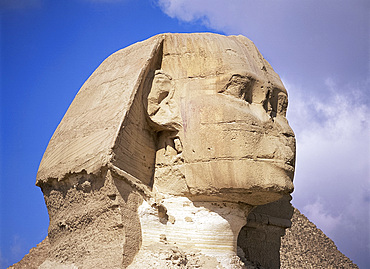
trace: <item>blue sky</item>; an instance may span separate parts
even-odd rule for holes
[[[297,136],[297,164],[293,204],[334,240],[339,249],[363,268],[370,265],[369,219],[370,205],[369,163],[370,159],[369,101],[370,27],[370,4],[364,0],[321,0],[278,0],[255,1],[243,0],[69,0],[58,1],[46,0],[1,0],[0,5],[1,23],[0,27],[1,57],[0,73],[1,93],[0,144],[1,148],[0,183],[0,264],[2,269],[18,261],[47,235],[48,216],[41,191],[34,185],[38,166],[51,136],[82,84],[104,59],[115,51],[159,33],[168,32],[198,32],[203,31],[227,34],[243,34],[252,40],[282,79],[289,93],[288,119]]]

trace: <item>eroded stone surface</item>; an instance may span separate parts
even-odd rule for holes
[[[302,214],[295,208],[292,220],[292,227],[286,230],[286,234],[281,240],[280,252],[281,268],[358,268],[353,262],[339,251],[332,240],[325,236],[323,232],[320,230]],[[167,244],[164,241],[144,248],[143,250],[135,259],[130,268],[214,268],[221,265],[216,259],[197,252],[184,251],[173,245]],[[13,269],[35,269],[45,261],[50,246],[48,240],[46,239],[35,248],[34,248],[18,263],[10,267]],[[260,269],[265,268],[258,262],[252,262],[247,260],[243,250],[238,249],[238,254],[245,263],[246,269]]]
[[[210,257],[214,257],[226,268],[235,260],[237,249],[237,239],[240,230],[246,222],[246,217],[252,208],[252,206],[241,204],[226,202],[194,202],[185,197],[166,197],[161,200],[161,205],[151,206],[145,200],[138,210],[140,219],[142,234],[142,247],[146,247],[152,245],[162,242],[178,246],[178,247],[187,251],[195,251]],[[143,248],[139,252],[146,251]]]
[[[50,221],[48,235],[50,247],[48,257],[40,268],[53,268],[58,265],[72,265],[78,268],[119,268],[130,263],[139,249],[141,241],[141,234],[140,223],[137,213],[137,208],[142,202],[142,196],[133,190],[131,186],[119,178],[109,170],[101,171],[100,176],[83,173],[83,174],[72,175],[60,182],[51,182],[47,185],[43,185],[43,190],[49,214]]]

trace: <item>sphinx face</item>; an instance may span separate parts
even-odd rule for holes
[[[238,74],[232,74],[226,81],[225,86],[217,91],[206,90],[203,94],[188,95],[190,96],[181,102],[181,111],[183,126],[180,139],[183,143],[183,154],[185,162],[185,177],[191,193],[197,194],[199,199],[203,199],[214,192],[224,199],[231,201],[242,201],[253,204],[261,204],[275,200],[282,194],[292,192],[293,188],[292,182],[294,173],[295,143],[294,135],[285,118],[284,111],[278,111],[274,108],[268,109],[268,105],[274,102],[270,93],[266,94],[260,87],[254,88],[256,93],[245,93],[255,97],[264,96],[262,100],[254,103],[245,99],[242,91],[247,91],[244,85],[233,85],[234,89],[228,93],[227,86],[234,77],[243,78]],[[276,107],[283,107],[287,99],[285,89],[274,89],[277,100]],[[209,81],[205,80],[197,85],[205,90],[209,84]],[[199,89],[198,93],[204,92]]]
[[[268,203],[277,200],[283,195],[293,191],[293,183],[295,155],[295,141],[294,134],[285,117],[287,102],[287,94],[284,88],[270,87],[267,82],[257,82],[250,74],[225,74],[217,77],[205,78],[189,81],[184,85],[182,81],[178,84],[168,79],[169,75],[164,75],[163,71],[158,73],[153,84],[163,91],[167,87],[178,90],[169,94],[163,100],[164,105],[157,111],[156,120],[175,125],[180,126],[178,132],[164,132],[159,141],[161,146],[157,152],[156,185],[159,189],[172,193],[180,192],[192,196],[193,200],[237,201],[255,205]]]
[[[172,125],[177,121],[177,132],[160,135],[154,187],[172,193],[181,192],[192,197],[193,200],[243,202],[254,205],[264,204],[277,200],[283,195],[293,192],[293,183],[295,155],[295,141],[294,134],[285,117],[288,100],[286,89],[266,61],[262,68],[258,67],[259,62],[250,60],[257,57],[247,55],[243,50],[239,52],[233,43],[207,44],[212,47],[202,49],[192,48],[190,43],[185,40],[188,58],[181,56],[186,54],[178,51],[181,46],[174,47],[165,43],[164,54],[161,71],[157,73],[153,81],[154,92],[162,92],[162,105],[152,109],[152,117],[155,121]],[[228,54],[231,49],[232,55]]]

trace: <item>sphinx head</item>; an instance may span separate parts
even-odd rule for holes
[[[81,88],[55,132],[45,152],[38,171],[36,184],[42,188],[50,216],[49,239],[52,249],[49,261],[60,263],[67,256],[74,264],[98,268],[109,266],[114,268],[130,264],[140,249],[164,238],[186,249],[202,249],[203,253],[217,256],[236,255],[238,233],[246,221],[246,216],[254,206],[270,203],[292,192],[295,154],[295,137],[286,119],[287,93],[280,79],[250,40],[241,36],[227,36],[204,34],[163,34],[135,44],[113,54],[100,65]],[[80,235],[82,244],[77,246],[72,244]],[[89,255],[80,256],[86,251],[85,246],[91,247]]]
[[[211,34],[163,34],[133,45],[114,54],[104,61],[83,86],[70,107],[51,140],[41,163],[37,181],[39,185],[51,178],[62,178],[67,174],[84,170],[88,173],[94,173],[110,163],[131,175],[157,193],[189,197],[193,200],[241,202],[253,205],[265,204],[279,199],[283,195],[292,192],[295,154],[295,140],[294,135],[285,117],[288,102],[287,93],[279,77],[250,40],[241,36],[222,36]]]

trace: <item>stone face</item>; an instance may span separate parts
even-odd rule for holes
[[[285,117],[287,102],[286,91],[278,76],[249,39],[241,36],[223,36],[212,34],[164,34],[136,44],[117,52],[104,61],[82,87],[53,136],[43,157],[37,177],[37,185],[41,185],[53,178],[62,179],[69,173],[77,173],[84,170],[88,173],[98,173],[102,167],[112,164],[132,175],[148,186],[153,187],[160,192],[190,196],[200,200],[239,201],[254,205],[263,204],[274,201],[293,190],[292,180],[294,171],[295,145],[294,135]]]
[[[293,188],[292,181],[294,169],[295,147],[294,135],[285,117],[287,102],[286,91],[278,76],[264,59],[251,41],[241,36],[227,37],[209,34],[198,34],[194,35],[169,35],[165,37],[163,45],[163,57],[161,61],[161,69],[155,72],[151,90],[148,100],[148,113],[151,119],[163,131],[159,135],[160,142],[156,155],[156,168],[154,176],[154,189],[176,195],[180,192],[186,192],[186,186],[192,199],[230,201],[239,201],[254,205],[263,204],[277,200],[284,194],[290,193]],[[173,181],[172,177],[164,177],[168,172],[169,168],[183,177],[176,177],[176,186],[184,186],[180,189],[168,188]],[[175,138],[181,146],[180,152],[175,145]]]
[[[222,268],[240,268],[241,262],[237,255],[237,247],[239,232],[249,219],[265,214],[277,223],[289,223],[289,216],[273,216],[280,207],[264,208],[260,206],[281,199],[292,193],[295,156],[295,141],[294,134],[285,118],[288,101],[287,93],[279,77],[250,40],[242,36],[230,36],[202,33],[198,34],[162,34],[120,50],[105,60],[82,86],[50,141],[39,168],[36,183],[43,191],[50,218],[48,236],[50,247],[49,255],[39,268],[54,268],[66,266],[78,268],[122,268],[139,266],[148,251],[157,256],[156,247],[185,259],[196,257],[201,265],[205,260]],[[279,226],[283,230],[276,233],[277,247],[267,251],[277,251],[285,226]],[[253,257],[251,248],[238,246],[240,250]]]

